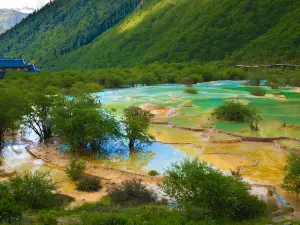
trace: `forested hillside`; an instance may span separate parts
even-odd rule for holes
[[[28,17],[21,23],[6,33],[0,36],[0,55],[8,55],[12,57],[23,55],[31,59],[35,59],[41,65],[50,67],[53,66],[53,61],[65,54],[73,51],[91,42],[97,37],[107,30],[115,25],[127,15],[135,10],[141,0],[54,0],[39,11],[34,13]]]
[[[199,61],[204,62],[222,60],[232,60],[238,63],[270,63],[281,62],[300,63],[300,1],[288,0],[266,0],[262,1],[242,0],[146,0],[139,11],[132,13],[140,1],[134,0],[119,1],[73,0],[69,1],[61,0],[53,3],[27,19],[5,35],[0,36],[0,52],[13,56],[22,54],[29,58],[35,59],[48,68],[58,70],[70,68],[79,69],[87,69],[119,66],[124,67],[129,67],[157,62],[180,62]]]

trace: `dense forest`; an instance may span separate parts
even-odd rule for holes
[[[73,51],[91,42],[97,37],[107,30],[115,25],[127,15],[135,10],[140,1],[136,0],[99,1],[97,0],[53,0],[37,12],[35,12],[29,16],[19,24],[4,34],[0,36],[0,55],[7,55],[11,57],[18,57],[22,55],[35,60],[41,65],[50,67],[54,66],[53,62],[58,59],[63,55]]]
[[[129,67],[157,62],[176,62],[230,60],[234,63],[277,63],[282,62],[299,63],[300,53],[300,22],[300,2],[291,0],[264,1],[238,0],[207,1],[191,0],[153,0],[143,1],[135,0],[117,1],[73,0],[69,1],[68,0],[53,1],[8,32],[0,36],[0,53],[4,55],[15,56],[25,55],[27,59],[33,59],[38,62],[38,66],[55,70],[70,69],[90,69],[119,66],[124,67]]]

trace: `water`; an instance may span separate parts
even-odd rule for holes
[[[157,171],[161,174],[168,168],[170,167],[172,163],[178,162],[183,160],[183,159],[187,157],[187,155],[174,147],[170,145],[158,143],[155,143],[151,146],[147,147],[148,150],[153,152],[156,156],[148,163],[149,164],[143,168],[148,171],[152,170],[156,170]]]
[[[117,109],[117,115],[121,117],[123,109],[131,105],[139,106],[145,104],[150,104],[158,106],[172,107],[178,109],[178,115],[171,118],[161,118],[162,121],[174,122],[182,126],[195,127],[199,124],[209,125],[220,129],[245,135],[268,137],[281,136],[300,137],[300,93],[297,93],[295,88],[283,88],[279,90],[271,90],[267,87],[263,87],[268,95],[263,97],[258,97],[248,94],[251,87],[243,86],[244,82],[238,81],[218,81],[214,82],[203,83],[193,86],[200,92],[195,95],[187,94],[183,92],[185,86],[181,85],[162,85],[147,87],[140,87],[117,90],[108,90],[94,95],[106,106],[110,106]],[[212,110],[226,101],[236,99],[251,107],[257,109],[263,120],[260,125],[260,131],[255,133],[252,132],[246,123],[230,123],[222,121],[214,121],[210,120]],[[193,104],[195,108],[183,108],[179,106],[185,103]],[[290,125],[284,129],[280,128],[283,123]]]
[[[98,160],[94,160],[93,163],[104,165],[120,169],[127,171],[132,172],[146,173],[151,170],[156,170],[162,175],[166,169],[171,166],[171,164],[182,160],[188,157],[187,153],[182,152],[173,146],[156,142],[145,147],[140,151],[130,157],[128,149],[124,145],[121,151],[114,152],[109,155],[107,159],[99,158]]]
[[[276,93],[285,96],[284,101],[282,98],[266,97],[256,97],[249,94],[249,87],[243,86],[243,82],[239,81],[217,81],[198,84],[194,86],[199,92],[199,94],[193,95],[184,93],[185,86],[176,84],[168,85],[161,85],[146,87],[141,86],[137,87],[117,90],[109,90],[94,94],[103,104],[104,106],[116,108],[117,112],[117,116],[121,117],[123,109],[131,105],[136,105],[151,104],[155,106],[162,106],[179,110],[177,115],[170,117],[161,117],[157,120],[172,122],[184,126],[191,127],[195,127],[199,124],[213,126],[219,129],[241,134],[255,136],[279,136],[300,137],[300,93],[297,93],[294,88],[284,88],[276,91],[265,88],[267,93],[272,94]],[[246,102],[249,106],[257,109],[264,119],[261,123],[259,132],[252,132],[246,123],[236,123],[221,121],[216,121],[211,119],[211,113],[213,109],[229,99],[235,99]],[[130,170],[142,170],[147,171],[153,169],[163,172],[171,163],[182,159],[188,155],[173,146],[156,143],[144,149],[144,153],[139,154],[144,161],[138,163],[141,159],[138,159],[130,165],[123,162],[121,167]],[[31,162],[31,156],[26,152],[24,144],[23,145],[8,146],[4,149],[3,154],[6,164],[14,167]],[[30,140],[37,142],[38,137],[33,132],[27,131],[25,137]],[[194,108],[185,108],[179,107],[183,104],[189,104],[195,106]],[[123,160],[128,160],[128,156],[117,156]],[[282,123],[287,123],[289,127],[281,128]],[[176,136],[184,143],[186,139]],[[118,164],[114,163],[115,167]]]
[[[6,145],[2,151],[3,163],[4,168],[8,171],[10,171],[15,170],[24,166],[29,166],[27,165],[33,166],[36,168],[38,168],[45,163],[41,160],[37,159],[35,159],[28,153],[26,149],[28,146],[28,144],[25,144],[21,142],[17,143],[13,143]]]
[[[284,136],[300,138],[300,93],[296,92],[295,88],[283,88],[277,91],[264,88],[269,96],[257,97],[249,95],[249,87],[243,86],[241,81],[220,81],[194,85],[200,94],[193,95],[184,93],[185,85],[160,85],[149,87],[142,87],[114,90],[110,90],[94,94],[102,103],[105,107],[112,107],[116,109],[117,116],[121,118],[123,109],[131,105],[140,106],[146,104],[150,104],[154,106],[164,106],[166,111],[173,109],[179,113],[167,118],[163,113],[157,117],[158,121],[174,122],[182,126],[195,127],[200,124],[208,125],[223,130],[245,135],[270,137],[275,136]],[[126,147],[113,143],[113,145],[124,151],[116,151],[104,158],[95,157],[91,162],[97,165],[106,165],[131,172],[146,173],[150,170],[157,170],[161,175],[172,163],[180,161],[187,157],[197,157],[210,163],[228,173],[240,166],[244,168],[242,176],[251,181],[262,184],[270,184],[280,186],[284,172],[285,160],[286,153],[281,149],[275,147],[273,143],[246,143],[224,144],[210,144],[206,138],[201,137],[198,133],[174,129],[167,126],[152,126],[150,131],[152,135],[156,136],[157,141],[168,143],[193,143],[177,145],[163,144],[156,142],[146,147],[139,153],[130,158]],[[259,132],[252,132],[246,123],[236,123],[213,120],[211,116],[213,109],[228,100],[236,99],[258,110],[263,119],[261,123]],[[12,169],[48,170],[42,161],[33,159],[26,151],[27,144],[17,142],[6,146],[3,151],[5,168]],[[67,179],[62,171],[52,170],[55,178],[59,180]],[[212,138],[226,140],[232,138],[227,136],[208,133]],[[37,136],[31,132],[26,132],[27,139],[37,142]],[[184,104],[195,106],[191,108],[180,107]],[[283,123],[287,124],[286,128],[281,127]]]

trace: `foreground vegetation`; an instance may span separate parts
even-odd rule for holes
[[[249,186],[239,179],[224,175],[206,163],[202,163],[197,159],[187,160],[174,165],[168,169],[162,188],[168,196],[169,200],[162,198],[158,198],[157,193],[138,180],[128,180],[118,184],[112,183],[108,189],[108,195],[100,202],[81,206],[72,210],[65,210],[58,208],[60,204],[65,205],[67,201],[57,201],[59,196],[55,194],[56,188],[46,175],[26,173],[12,178],[7,182],[1,184],[0,207],[0,222],[15,223],[22,220],[22,224],[32,224],[24,212],[29,211],[33,216],[35,224],[57,224],[57,218],[63,218],[69,224],[169,224],[254,224],[268,221],[268,218],[260,218],[265,215],[266,203],[248,193]]]
[[[278,214],[272,202],[264,202],[248,193],[250,186],[239,178],[225,175],[210,165],[197,159],[187,159],[169,166],[161,188],[167,195],[159,197],[157,192],[149,187],[140,180],[126,180],[119,184],[112,183],[108,186],[107,196],[97,203],[86,203],[80,207],[68,210],[64,209],[73,199],[57,194],[57,189],[47,174],[35,173],[18,174],[12,177],[6,182],[0,183],[0,224],[19,224],[54,225],[59,224],[58,219],[66,224],[88,225],[101,224],[105,225],[114,224],[121,225],[138,224],[155,224],[162,225],[169,224],[180,225],[184,224],[189,225],[200,224],[221,225],[263,225],[272,223],[270,216]],[[292,165],[296,165],[300,155],[293,152],[291,156],[296,157]],[[299,177],[299,167],[291,166],[289,171],[298,171]],[[285,213],[290,212],[287,207]]]

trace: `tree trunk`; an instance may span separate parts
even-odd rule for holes
[[[0,130],[0,151],[1,153],[4,143],[4,131]]]
[[[134,154],[135,150],[134,144],[134,140],[132,138],[131,140],[130,138],[129,143],[130,157]]]

